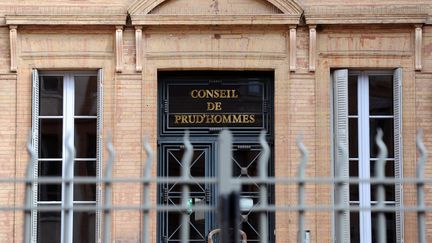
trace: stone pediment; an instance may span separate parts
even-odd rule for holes
[[[170,0],[164,2],[152,10],[149,14],[204,14],[208,15],[215,14],[281,14],[282,11],[267,1],[263,0],[217,0],[219,1],[211,0],[202,0],[198,1],[186,0]]]
[[[133,25],[243,25],[266,24],[287,24],[294,25],[298,23],[303,11],[299,4],[294,0],[137,0],[130,6],[128,11],[131,17]]]

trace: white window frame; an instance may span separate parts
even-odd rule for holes
[[[62,179],[67,176],[74,177],[73,164],[71,170],[67,171],[64,163],[69,156],[74,156],[69,154],[67,149],[68,145],[74,146],[74,136],[69,136],[69,140],[65,142],[67,133],[74,135],[74,118],[92,118],[96,119],[97,129],[96,127],[97,140],[96,159],[89,158],[85,161],[96,161],[96,177],[101,179],[102,157],[102,118],[103,110],[102,93],[103,87],[103,70],[91,71],[44,71],[40,72],[33,68],[32,73],[32,142],[36,157],[34,164],[34,178],[38,178],[39,144],[39,118],[62,118],[62,159],[63,163],[62,170]],[[60,116],[39,116],[40,103],[39,96],[39,76],[63,76],[63,114]],[[74,111],[74,98],[75,100],[74,79],[76,76],[97,76],[97,116],[75,116]],[[38,202],[38,183],[34,183],[33,188],[33,206],[48,205],[56,205],[65,206],[65,187],[63,182],[62,184],[61,201],[44,201]],[[67,237],[71,239],[65,239],[64,224],[67,219],[72,228],[73,226],[73,214],[66,219],[64,215],[64,211],[61,211],[61,242],[72,242],[73,233]],[[96,183],[96,201],[73,201],[73,204],[93,204],[96,206],[101,206],[101,183]],[[101,232],[100,228],[102,213],[97,209],[95,219],[95,242],[100,242],[101,238]],[[32,223],[31,242],[37,243],[37,211],[33,209],[32,216]],[[73,199],[73,182],[70,187],[71,196]]]
[[[402,141],[401,136],[402,132],[401,125],[402,121],[401,117],[402,111],[402,95],[401,91],[402,83],[402,69],[399,68],[393,71],[349,71],[346,69],[335,70],[332,74],[331,78],[333,82],[333,118],[334,142],[333,147],[335,152],[334,161],[334,168],[336,168],[335,164],[339,161],[348,163],[349,159],[342,156],[337,144],[342,145],[348,152],[348,118],[358,116],[358,139],[359,149],[358,153],[359,179],[370,179],[370,156],[369,145],[370,141],[369,132],[359,132],[362,131],[369,131],[369,121],[370,117],[369,112],[369,76],[389,75],[393,75],[393,94],[394,98],[393,103],[394,135],[394,156],[395,178],[401,178],[403,174],[402,169]],[[357,96],[358,113],[356,116],[348,114],[348,76],[353,75],[358,75],[357,94],[363,93]],[[371,242],[372,236],[372,223],[370,211],[359,211],[360,225],[360,238],[361,242]],[[369,208],[376,202],[371,202],[371,187],[369,183],[363,183],[359,185],[359,206]],[[397,242],[403,242],[403,214],[400,210],[396,212],[396,236]],[[395,201],[387,201],[386,204],[395,205],[396,208],[400,208],[403,203],[402,191],[403,186],[395,184]],[[343,232],[344,242],[349,242],[350,238],[349,227],[345,227],[345,232]],[[343,187],[342,193],[344,198],[349,198],[349,187],[346,183]],[[348,166],[345,166],[342,177],[349,178],[349,173]],[[343,216],[344,224],[349,225],[349,213]],[[352,203],[348,200],[343,200],[346,207]],[[334,223],[336,232],[339,226]],[[373,115],[374,118],[382,117]]]

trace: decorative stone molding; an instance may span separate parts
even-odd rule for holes
[[[290,71],[294,72],[295,70],[296,72],[296,59],[297,61],[296,54],[297,47],[296,42],[296,26],[290,26],[289,33],[289,51]]]
[[[123,66],[123,26],[116,26],[116,72],[122,72]]]
[[[299,23],[300,15],[287,15],[279,14],[277,15],[139,15],[131,16],[132,24],[135,25],[296,25]]]
[[[429,16],[428,20],[426,22],[427,25],[432,25],[432,12]]]
[[[417,71],[421,71],[422,67],[422,26],[420,25],[416,25],[415,28],[415,70]]]
[[[8,3],[4,1],[1,3],[2,9],[2,13],[5,13],[7,15],[26,15],[30,14],[37,15],[105,15],[110,15],[125,14],[125,7],[119,4],[114,1],[105,1],[106,4],[102,7],[98,4],[95,4],[96,1],[78,1],[74,0],[78,3],[73,4],[69,3],[72,1],[56,1],[56,5],[51,1],[8,1]]]
[[[252,53],[247,51],[241,52],[235,52],[231,51],[229,52],[194,52],[176,53],[152,52],[148,52],[145,54],[146,60],[162,60],[185,59],[191,60],[195,59],[199,60],[206,59],[223,60],[242,59],[259,60],[286,61],[287,55],[283,53]]]
[[[404,51],[372,50],[356,50],[352,51],[348,50],[344,50],[340,51],[321,51],[319,52],[319,56],[325,58],[364,58],[368,59],[373,58],[402,58],[400,57],[408,58],[412,57],[412,51]]]
[[[136,53],[136,70],[137,72],[141,72],[142,70],[142,26],[135,26],[135,35]]]
[[[17,26],[15,25],[11,25],[10,27],[9,25],[10,31],[10,71],[12,72],[16,72],[17,70]]]
[[[306,23],[314,25],[319,24],[399,24],[403,23],[408,24],[415,24],[426,23],[428,16],[427,10],[428,6],[423,6],[416,4],[418,5],[384,5],[364,6],[358,5],[342,6],[338,5],[330,6],[322,6],[306,7],[304,16],[305,14]]]
[[[9,15],[5,16],[7,25],[121,25],[125,24],[126,16],[125,14],[109,15],[104,14],[102,15],[97,15],[65,14],[64,15],[60,14],[54,15],[55,14],[41,15]]]
[[[316,39],[316,25],[310,25],[309,28],[309,71],[314,72],[316,68],[316,44],[317,46]]]

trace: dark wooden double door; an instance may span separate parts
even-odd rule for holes
[[[273,113],[271,108],[273,89],[273,73],[267,72],[165,72],[159,74],[158,81],[159,102],[158,153],[158,177],[176,177],[181,176],[184,148],[182,144],[182,137],[185,130],[191,131],[190,139],[194,147],[193,158],[189,169],[192,180],[199,177],[214,178],[218,176],[218,147],[217,136],[221,127],[215,129],[211,127],[195,126],[188,126],[174,127],[169,118],[170,106],[168,89],[176,85],[195,83],[207,87],[208,82],[217,82],[222,88],[225,82],[229,85],[238,83],[251,86],[246,88],[246,92],[262,92],[262,107],[256,108],[264,113],[260,117],[260,127],[249,126],[245,127],[237,124],[230,128],[234,135],[232,166],[234,177],[252,178],[258,176],[258,164],[261,151],[258,140],[259,133],[264,128],[267,132],[267,139],[272,145],[273,131]],[[256,184],[242,185],[240,199],[245,206],[238,215],[241,229],[246,233],[249,242],[260,242],[258,214],[250,210],[260,204],[259,193],[259,186]],[[190,211],[190,219],[189,223],[190,229],[189,242],[207,242],[208,233],[218,228],[218,216],[216,212],[202,212]],[[158,243],[180,242],[182,211],[176,212],[158,212]],[[208,205],[217,207],[218,199],[218,184],[196,182],[190,186],[190,203],[194,205]],[[178,183],[166,183],[158,185],[158,204],[172,206],[181,204],[182,185]],[[274,232],[274,214],[269,213],[269,232]],[[268,203],[273,203],[274,199],[273,186],[269,185],[269,194]],[[269,176],[273,175],[273,161],[272,156],[269,163]],[[270,243],[274,241],[274,234],[269,234]],[[213,87],[214,83],[211,83],[209,87]],[[242,96],[245,100],[249,98]]]

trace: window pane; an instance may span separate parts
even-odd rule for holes
[[[356,115],[358,114],[357,109],[358,108],[357,101],[357,84],[358,76],[349,76],[348,83],[348,111],[349,115]]]
[[[61,183],[57,184],[44,184],[38,183],[38,201],[61,201]],[[39,161],[38,166],[38,176],[41,177],[51,176],[62,177],[62,161]]]
[[[395,213],[391,212],[387,213],[385,213],[387,234],[387,242],[396,242],[396,220]],[[378,242],[378,215],[376,212],[372,212],[372,242]]]
[[[96,119],[75,119],[75,142],[76,154],[77,158],[96,158]]]
[[[96,235],[95,230],[95,212],[74,212],[73,219],[73,242],[76,243],[91,243],[95,242]]]
[[[395,186],[393,185],[385,185],[385,200],[388,201],[395,201]],[[387,161],[385,167],[385,176],[388,177],[394,178],[394,161]],[[372,201],[376,201],[377,199],[376,195],[377,191],[377,185],[371,185],[371,197]],[[370,169],[370,173],[371,177],[375,177],[375,166],[377,162],[378,161],[371,161],[370,164],[371,168]]]
[[[74,201],[95,201],[96,199],[96,185],[97,184],[94,183],[90,184],[75,184],[74,187]],[[89,177],[96,177],[96,161],[75,161],[74,168],[74,175],[82,177],[82,176]]]
[[[39,119],[39,158],[62,158],[62,119]]]
[[[75,115],[91,115],[95,116],[97,113],[97,76],[75,76]]]
[[[378,155],[378,146],[376,145],[375,138],[377,134],[377,129],[380,128],[382,129],[384,134],[383,136],[383,140],[387,147],[388,153],[388,157],[393,159],[394,155],[394,129],[393,131],[394,123],[393,125],[394,121],[393,119],[385,119],[371,118],[370,121],[370,154],[371,158],[376,158]]]
[[[350,193],[349,200],[352,201],[359,201],[359,187],[357,183],[355,184],[350,184],[349,189],[349,195]],[[351,177],[358,178],[358,161],[354,161],[350,160],[349,163],[349,175],[350,179]]]
[[[369,95],[370,115],[393,115],[393,78],[391,75],[369,76]]]
[[[356,118],[349,118],[348,123],[349,121],[348,127],[349,125],[349,158],[358,158],[358,119]]]
[[[40,212],[38,213],[37,222],[37,242],[46,243],[58,243],[60,242],[61,222],[61,213],[59,212]]]
[[[360,243],[360,227],[359,216],[359,212],[350,212],[350,237],[351,243]]]
[[[44,116],[57,116],[62,115],[63,111],[63,76],[40,76],[40,83],[39,96],[40,102],[39,111],[39,115]]]

